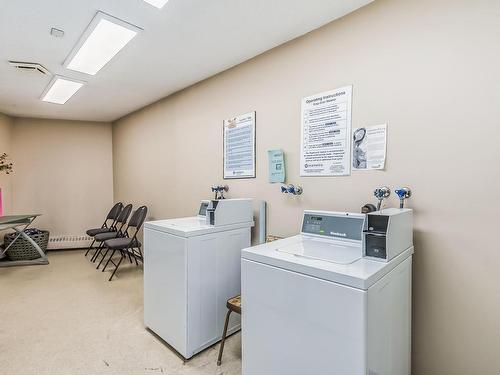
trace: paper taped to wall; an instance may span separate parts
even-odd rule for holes
[[[352,94],[352,86],[347,86],[338,89],[303,98],[302,103],[301,161],[300,176],[342,176],[350,174],[350,150]]]
[[[353,131],[353,144],[352,148],[353,152],[353,168],[356,170],[380,170],[385,168],[387,135],[387,124],[377,125],[378,126],[362,127],[358,128]]]

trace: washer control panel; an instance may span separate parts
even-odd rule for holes
[[[302,233],[332,238],[361,241],[363,228],[365,219],[365,214],[351,213],[323,212],[305,211],[303,218]]]

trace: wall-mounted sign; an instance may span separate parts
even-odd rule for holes
[[[271,183],[285,183],[285,171],[284,154],[282,150],[268,150],[268,181]]]
[[[244,114],[224,121],[223,158],[223,179],[255,178],[255,166],[256,162],[255,155],[255,135],[256,115],[255,111],[250,113]]]
[[[350,174],[351,142],[351,119],[352,97],[352,86],[347,86],[338,89],[303,98],[302,104],[301,156],[300,176],[341,176]]]
[[[375,170],[384,169],[385,165],[386,155],[387,131],[387,124],[358,128],[353,131],[353,145],[352,150],[353,156],[352,160],[354,170]]]

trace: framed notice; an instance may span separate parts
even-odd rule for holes
[[[352,86],[347,86],[335,90],[321,93],[311,96],[302,99],[301,157],[300,176],[342,176],[349,175],[351,170],[351,118],[352,96]]]
[[[224,120],[223,129],[223,179],[256,178],[255,168],[256,160],[255,155],[256,133],[255,135],[256,115],[255,111],[232,118]]]

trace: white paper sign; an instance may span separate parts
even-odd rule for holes
[[[348,86],[308,97],[302,99],[301,161],[300,176],[341,176],[350,174],[351,140],[351,119],[352,97],[352,86]]]
[[[231,119],[224,120],[224,167],[223,175],[224,179],[250,178],[255,177],[255,123],[256,115],[254,111]]]
[[[387,124],[358,128],[353,131],[353,158],[352,158],[354,170],[377,170],[384,169],[385,165],[386,155],[387,131]]]

